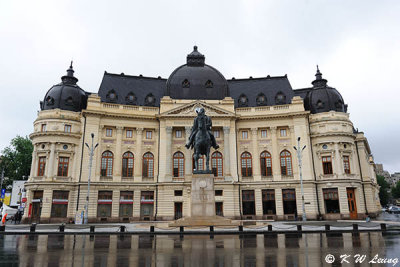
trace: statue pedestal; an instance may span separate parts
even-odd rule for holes
[[[231,222],[231,220],[220,216],[216,216],[215,207],[214,175],[210,173],[204,171],[200,173],[194,173],[192,177],[191,192],[191,216],[180,219],[170,224],[170,226],[233,226],[238,225]]]

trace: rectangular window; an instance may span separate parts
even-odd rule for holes
[[[69,191],[60,191],[57,190],[53,191],[52,205],[51,212],[51,217],[54,218],[63,218],[67,217]]]
[[[220,131],[218,130],[214,130],[213,133],[214,137],[216,138],[220,138]]]
[[[276,214],[275,199],[275,190],[273,189],[265,189],[267,190],[262,190],[262,195],[263,213],[265,215],[271,215]]]
[[[126,138],[132,138],[133,136],[133,130],[126,130]]]
[[[215,196],[223,196],[223,190],[215,190]]]
[[[133,191],[121,191],[120,194],[120,202],[119,213],[119,217],[132,217],[133,211]]]
[[[243,190],[242,193],[242,201],[243,211],[243,215],[255,215],[255,203],[254,190]]]
[[[112,129],[110,128],[106,128],[106,137],[112,137]]]
[[[178,138],[182,138],[182,131],[180,130],[176,130],[175,133],[175,137]]]
[[[219,216],[223,216],[223,202],[215,202],[215,207],[216,215]]]
[[[323,173],[326,175],[333,174],[332,164],[331,157],[331,156],[324,156],[322,157],[323,169]]]
[[[152,139],[152,131],[146,131],[146,139]]]
[[[339,201],[338,194],[338,189],[336,188],[331,188],[329,189],[323,189],[323,194],[325,203],[325,207],[326,213],[340,213]]]
[[[64,132],[69,133],[71,132],[71,125],[64,125]]]
[[[248,131],[242,131],[242,139],[248,139]]]
[[[68,172],[69,158],[67,157],[59,157],[58,169],[57,176],[68,176]]]
[[[46,132],[46,124],[42,124],[41,127],[41,132]]]
[[[280,137],[286,137],[287,135],[287,130],[285,129],[280,129]]]
[[[261,130],[261,138],[267,138],[267,130]]]
[[[351,173],[350,171],[350,167],[349,156],[343,156],[343,159],[344,171],[346,174],[350,174]]]
[[[297,213],[296,200],[295,189],[283,189],[282,192],[283,205],[284,209],[284,214],[295,214]]]
[[[44,176],[45,170],[46,161],[46,157],[39,157],[38,167],[38,171],[37,176]]]
[[[97,213],[97,217],[111,217],[112,203],[112,191],[99,191],[98,194],[98,202]]]
[[[174,190],[174,196],[182,196],[183,195],[183,191],[181,190]]]

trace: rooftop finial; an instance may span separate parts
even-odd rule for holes
[[[319,67],[317,64],[317,71],[315,75],[316,76],[316,80],[321,80],[322,78],[322,74],[319,69]]]
[[[326,86],[327,82],[328,81],[322,78],[322,74],[319,69],[319,67],[317,64],[317,68],[316,75],[315,73],[316,79],[311,83],[315,86],[314,87]]]
[[[190,66],[204,66],[205,59],[204,55],[197,51],[198,48],[196,44],[194,47],[193,53],[192,51],[187,57],[187,65]]]
[[[74,76],[73,63],[72,59],[69,67],[67,70],[67,74],[61,78],[64,83],[77,84],[75,83],[79,80],[75,77]]]

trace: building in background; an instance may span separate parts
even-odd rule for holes
[[[169,78],[136,76],[105,72],[98,93],[89,93],[78,87],[72,64],[60,83],[50,88],[40,105],[41,109],[34,123],[34,131],[30,136],[34,145],[31,175],[26,185],[28,210],[24,215],[25,221],[55,222],[71,220],[84,210],[88,182],[89,155],[85,143],[91,143],[91,134],[94,133],[94,142],[99,144],[94,154],[89,203],[89,222],[125,222],[139,220],[173,220],[190,214],[190,200],[193,163],[193,152],[185,147],[196,110],[202,106],[213,121],[212,130],[220,148],[211,152],[211,163],[215,178],[216,215],[237,219],[263,219],[292,220],[302,216],[299,170],[294,146],[300,136],[302,145],[306,145],[302,162],[306,214],[308,219],[359,219],[377,214],[380,210],[379,198],[373,159],[367,139],[362,132],[355,131],[342,96],[336,89],[329,86],[318,69],[311,87],[299,89],[292,88],[286,75],[244,79],[234,78],[228,80],[215,68],[205,64],[205,58],[196,48],[187,57],[187,62],[173,71]],[[204,169],[204,159],[199,166]]]
[[[10,206],[14,208],[24,208],[26,199],[25,189],[24,186],[26,182],[25,180],[14,180],[13,182],[11,194],[11,200],[9,206]]]

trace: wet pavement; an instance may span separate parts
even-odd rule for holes
[[[217,235],[213,236],[205,235],[153,235],[93,235],[0,235],[0,266],[116,266],[120,267],[129,266],[265,266],[371,266],[370,260],[377,266],[400,266],[400,263],[376,263],[380,261],[395,260],[400,257],[400,234],[375,232],[365,232],[361,233],[334,233],[302,234],[290,233],[286,234],[250,235]],[[339,262],[345,258],[344,263]]]

